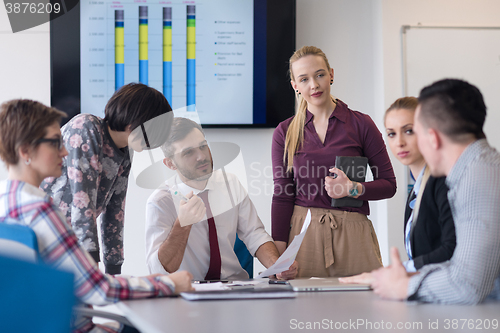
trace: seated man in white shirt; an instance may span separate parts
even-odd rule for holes
[[[163,161],[168,168],[176,171],[177,175],[167,181],[149,197],[146,210],[146,253],[149,272],[166,274],[181,270],[188,270],[195,280],[241,279],[249,278],[248,274],[241,266],[233,249],[237,233],[252,255],[256,256],[264,266],[268,267],[275,263],[279,256],[276,246],[258,216],[255,208],[244,188],[235,176],[219,170],[214,171],[211,153],[200,125],[188,119],[182,118],[175,118],[172,126],[170,139],[161,147],[166,157]],[[295,261],[288,270],[277,275],[280,279],[290,279],[295,277],[298,265]]]

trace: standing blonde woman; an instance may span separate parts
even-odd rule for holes
[[[290,79],[298,101],[296,115],[280,123],[274,132],[272,148],[274,191],[272,206],[272,234],[281,253],[289,243],[300,231],[309,208],[312,214],[312,220],[297,257],[299,265],[298,277],[323,276],[349,276],[381,267],[382,263],[377,238],[371,222],[367,217],[369,210],[368,200],[378,200],[392,197],[396,191],[396,181],[381,133],[368,115],[349,109],[346,104],[330,95],[330,87],[333,83],[334,73],[324,53],[317,47],[305,46],[295,52],[290,59]],[[373,174],[374,181],[357,183],[350,180],[341,170],[334,168],[336,156],[366,156]],[[362,207],[331,207],[332,198],[336,198],[351,197],[363,200]]]

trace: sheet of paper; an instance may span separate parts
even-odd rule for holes
[[[311,220],[311,214],[309,209],[303,224],[300,234],[295,236],[292,242],[274,264],[270,267],[258,275],[257,278],[265,277],[286,271],[293,263],[299,250],[308,227],[309,227]]]
[[[237,281],[232,281],[228,283],[226,283],[227,287],[251,287],[266,283],[262,280],[244,280],[240,281],[236,280]]]
[[[242,287],[253,287],[262,284],[266,281],[263,280],[234,280],[236,281],[225,282],[197,283],[192,283],[192,287],[197,291],[206,291],[225,290],[237,288]]]
[[[192,287],[197,291],[208,291],[221,290],[228,289],[226,286],[226,284],[221,282],[216,282],[212,283],[192,283]]]

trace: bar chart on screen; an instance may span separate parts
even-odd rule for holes
[[[106,103],[114,92],[122,86],[131,82],[140,82],[156,89],[164,94],[173,109],[186,108],[188,112],[197,110],[202,123],[253,123],[253,55],[254,39],[253,0],[232,1],[227,0],[179,1],[159,1],[137,0],[130,1],[94,0],[81,2],[81,112],[103,116]]]

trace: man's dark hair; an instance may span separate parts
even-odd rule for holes
[[[456,142],[461,142],[472,134],[476,139],[485,138],[483,127],[486,116],[486,107],[481,93],[477,87],[465,81],[457,79],[445,79],[436,82],[422,89],[419,96],[420,110],[419,120],[427,127],[435,128]]]
[[[165,157],[171,158],[175,153],[173,145],[176,142],[183,140],[193,129],[197,129],[204,135],[202,128],[199,124],[189,119],[181,117],[174,117],[171,128],[170,135],[168,139],[161,147],[164,153]]]
[[[164,143],[168,136],[172,118],[172,114],[167,114],[173,110],[164,96],[164,95],[155,89],[140,83],[130,83],[123,86],[112,95],[105,108],[105,119],[111,130],[120,131],[124,131],[129,124],[132,131],[137,128],[142,134],[147,133],[144,139],[149,148],[155,148]]]

